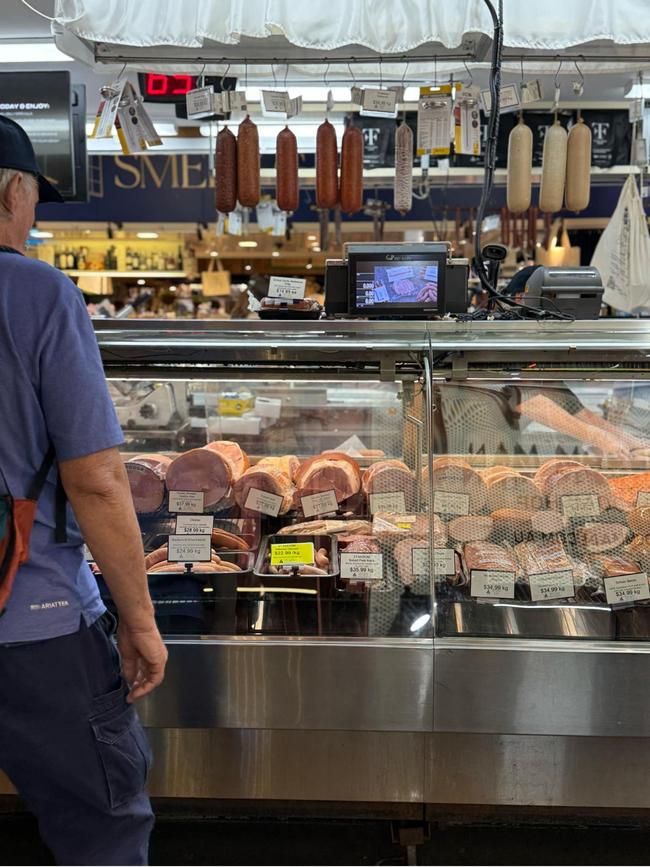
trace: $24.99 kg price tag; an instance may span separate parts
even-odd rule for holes
[[[356,581],[379,581],[383,579],[383,553],[375,553],[353,552],[348,553],[342,552],[340,555],[341,579]]]
[[[171,535],[168,538],[168,558],[169,562],[210,562],[212,554],[210,535],[203,536]]]
[[[472,570],[471,575],[471,596],[476,597],[480,597],[510,599],[514,599],[515,591],[515,574],[512,572],[492,570]]]

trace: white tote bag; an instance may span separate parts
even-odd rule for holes
[[[650,308],[650,239],[642,202],[634,177],[629,175],[623,187],[616,208],[596,247],[591,264],[600,271],[604,288],[603,301],[615,308],[628,312],[637,312],[645,308]]]

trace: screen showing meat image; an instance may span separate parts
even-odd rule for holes
[[[388,263],[384,260],[377,262],[358,262],[356,274],[356,308],[368,308],[410,305],[417,306],[436,306],[438,297],[438,263],[430,261],[404,261],[397,263]]]

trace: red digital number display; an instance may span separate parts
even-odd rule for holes
[[[174,102],[179,101],[179,97],[183,97],[196,86],[197,77],[189,75],[169,75],[153,73],[148,73],[144,75],[144,93],[145,99]]]

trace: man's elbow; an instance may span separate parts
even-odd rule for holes
[[[92,497],[110,501],[121,497],[128,483],[124,467],[117,448],[113,448],[80,458],[62,462],[59,468],[63,485],[67,495],[71,499]]]

